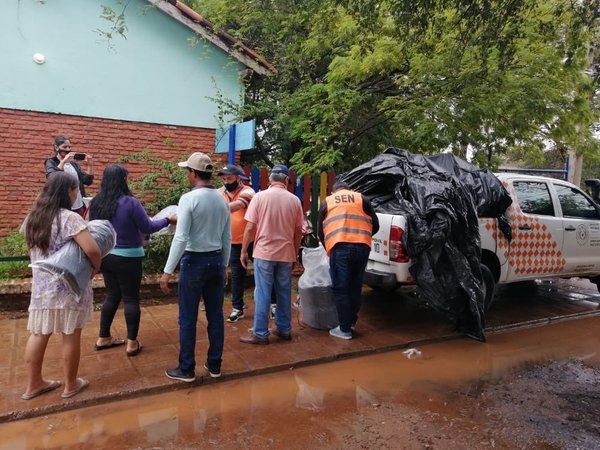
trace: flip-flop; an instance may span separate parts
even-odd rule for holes
[[[21,396],[22,401],[23,400],[30,400],[38,396],[56,389],[62,386],[62,383],[59,381],[49,381],[47,385],[30,394],[23,393]]]
[[[102,345],[95,344],[95,351],[99,351],[111,348],[117,346],[123,345],[125,344],[125,340],[121,338],[111,338],[111,340],[109,343]]]
[[[78,387],[75,389],[71,391],[62,393],[61,396],[63,399],[67,399],[72,397],[79,393],[87,387],[89,386],[89,381],[83,378],[77,378]]]
[[[126,351],[126,355],[129,357],[133,357],[139,354],[143,348],[141,344],[136,339],[137,347],[137,348],[133,350],[129,351]]]

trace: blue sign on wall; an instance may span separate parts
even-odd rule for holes
[[[241,123],[234,124],[225,128],[220,128],[216,130],[216,138],[215,153],[226,153],[230,151],[230,141],[232,137],[234,138],[234,151],[240,151],[252,149],[255,147],[255,134],[256,122],[254,118],[252,120]],[[234,132],[234,135],[230,137],[230,133],[233,128]]]

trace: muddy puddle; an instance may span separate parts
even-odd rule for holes
[[[532,370],[561,360],[577,367],[580,382],[598,389],[600,360],[600,317],[594,317],[490,336],[487,344],[464,339],[423,346],[412,352],[397,351],[249,378],[230,381],[86,408],[0,425],[0,450],[13,450],[35,448],[278,448],[550,448],[568,448],[528,433],[524,441],[511,441],[511,434],[525,432],[509,424],[522,419],[523,407],[518,401],[520,392],[500,395],[496,389],[516,386],[524,370]],[[563,370],[554,366],[554,382],[566,387],[570,380],[557,377],[555,372]],[[579,449],[594,441],[593,422],[589,437]],[[514,417],[505,417],[499,407],[512,410]],[[544,381],[538,374],[534,378],[544,391]],[[505,429],[503,435],[495,425],[501,423]],[[549,400],[530,398],[533,403]],[[600,449],[600,428],[597,442]],[[592,409],[600,407],[594,402]]]

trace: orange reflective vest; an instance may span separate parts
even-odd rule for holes
[[[244,232],[247,222],[244,218],[247,207],[254,194],[254,190],[248,186],[244,186],[243,188],[236,191],[232,197],[224,190],[221,192],[223,196],[228,204],[241,198],[246,203],[246,207],[236,210],[238,211],[231,212],[231,244],[242,244]]]
[[[326,198],[327,210],[327,214],[323,222],[323,231],[325,242],[325,247],[328,255],[336,244],[341,242],[350,243],[362,243],[371,246],[372,228],[372,218],[364,212],[363,207],[362,194],[348,190],[339,190]]]

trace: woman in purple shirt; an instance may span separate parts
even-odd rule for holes
[[[117,242],[115,247],[102,261],[101,269],[106,287],[106,296],[101,311],[99,338],[95,346],[95,350],[102,350],[126,343],[124,339],[111,337],[110,328],[122,297],[124,304],[124,312],[127,329],[127,343],[126,352],[127,356],[135,356],[140,352],[142,347],[137,339],[140,320],[140,289],[142,274],[142,263],[144,255],[143,243],[144,235],[153,233],[171,224],[176,223],[176,216],[154,220],[150,219],[138,199],[133,196],[127,184],[128,171],[120,165],[111,164],[104,171],[99,193],[93,199],[90,206],[90,219],[102,219],[109,220],[117,233]]]

